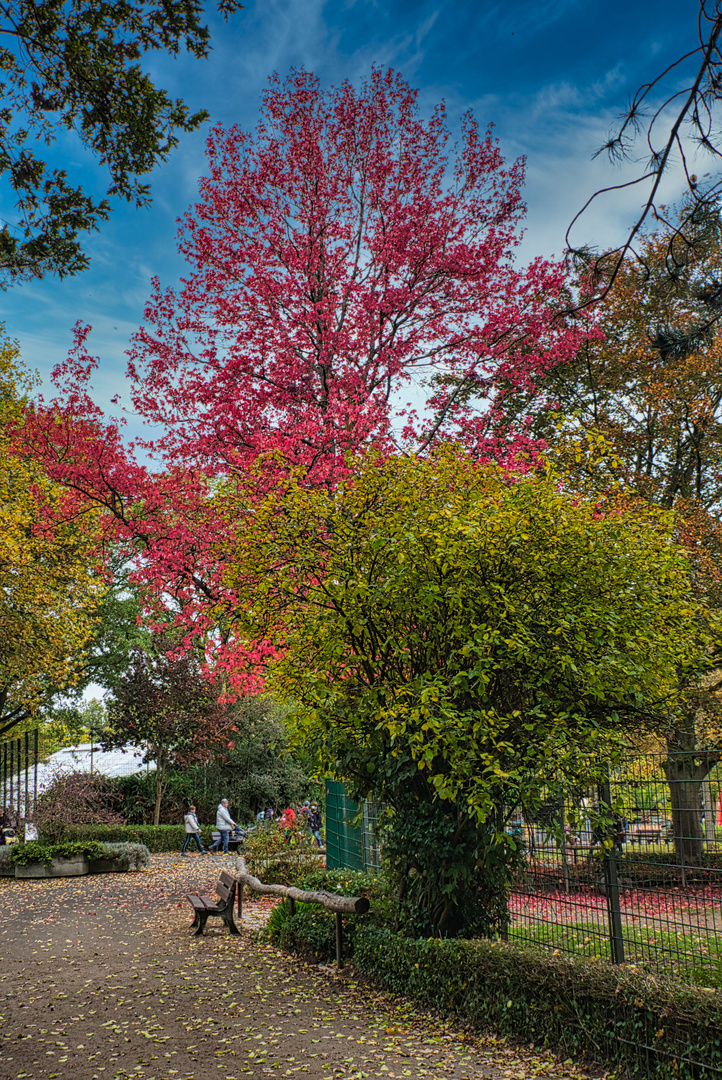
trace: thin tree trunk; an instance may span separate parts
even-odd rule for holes
[[[708,771],[700,761],[696,752],[696,735],[694,717],[688,716],[683,718],[667,739],[668,755],[662,766],[670,789],[675,849],[679,863],[683,866],[698,866],[702,863],[703,843],[700,816],[702,801],[702,782]]]
[[[156,761],[156,798],[154,812],[154,825],[160,824],[160,813],[162,801],[164,776],[166,763],[165,758],[165,754],[163,750],[159,750]]]

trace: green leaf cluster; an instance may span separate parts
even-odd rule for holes
[[[614,754],[627,727],[664,726],[674,709],[679,673],[702,665],[708,642],[699,628],[699,607],[691,593],[688,560],[674,540],[672,515],[643,503],[572,497],[552,470],[511,477],[448,446],[427,459],[367,457],[351,463],[351,476],[338,490],[311,489],[301,475],[284,479],[263,503],[229,504],[227,511],[238,519],[238,542],[228,580],[238,592],[237,625],[242,637],[273,643],[277,653],[267,672],[272,690],[291,703],[298,739],[314,746],[328,771],[352,782],[357,794],[384,798],[421,777],[430,797],[465,804],[481,823],[566,770],[576,774],[581,756]]]
[[[21,276],[40,276],[49,270],[63,276],[83,270],[89,262],[77,237],[109,216],[109,202],[92,198],[61,169],[52,168],[35,152],[39,142],[51,143],[62,130],[70,130],[110,173],[109,193],[145,207],[150,201],[150,187],[138,180],[166,158],[178,142],[177,132],[192,131],[209,116],[205,111],[191,113],[185,104],[156,87],[140,63],[148,53],[160,50],[175,55],[182,49],[202,58],[210,51],[208,28],[202,23],[204,5],[198,0],[22,0],[9,0],[0,10],[0,87],[3,101],[0,110],[0,171],[15,199],[17,222],[0,230],[0,269],[6,280]],[[224,18],[241,7],[237,0],[220,0],[217,6]]]

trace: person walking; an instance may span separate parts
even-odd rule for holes
[[[317,803],[313,802],[310,806],[310,811],[308,821],[308,825],[313,837],[318,844],[319,850],[322,846],[322,843],[320,834],[320,830],[322,825],[322,817],[321,810]]]
[[[200,827],[194,805],[190,805],[188,811],[184,817],[185,830],[186,834],[181,854],[184,857],[189,857],[187,854],[187,847],[194,838],[199,850],[202,854],[208,854],[208,850],[204,849],[200,837]]]
[[[236,823],[232,818],[228,809],[229,804],[228,799],[224,798],[221,801],[217,809],[216,820],[216,828],[220,834],[218,840],[210,847],[209,852],[214,853],[219,846],[223,843],[223,855],[229,855],[229,841],[230,831],[236,827]]]

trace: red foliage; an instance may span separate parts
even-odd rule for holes
[[[451,154],[443,105],[425,123],[416,116],[416,93],[392,71],[375,70],[358,92],[347,83],[325,93],[311,74],[300,72],[271,80],[255,134],[215,127],[208,140],[209,175],[200,181],[200,199],[183,219],[179,243],[190,273],[178,291],[155,284],[142,327],[133,338],[129,367],[134,408],[165,432],[143,448],[163,461],[163,472],[151,473],[124,446],[117,425],[107,422],[88,398],[87,383],[95,361],[85,353],[86,330],[78,327],[75,352],[56,376],[67,388],[61,401],[30,416],[26,436],[56,479],[106,510],[116,537],[134,542],[140,575],[155,596],[174,600],[177,618],[194,634],[209,629],[208,603],[230,609],[234,600],[222,582],[223,521],[208,498],[209,486],[220,477],[230,484],[266,455],[266,475],[300,464],[314,483],[330,483],[345,469],[345,454],[360,448],[423,450],[443,437],[462,440],[473,453],[519,464],[537,449],[524,430],[510,431],[504,421],[503,393],[532,389],[537,378],[577,350],[579,334],[554,317],[554,303],[566,284],[561,266],[540,260],[519,271],[511,261],[524,208],[521,197],[523,163],[506,166],[491,133],[482,134],[470,112],[463,119],[460,143]],[[424,403],[404,404],[421,382],[426,384]]]

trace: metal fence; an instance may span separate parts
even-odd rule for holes
[[[0,742],[0,815],[9,826],[20,827],[25,821],[32,821],[37,799],[59,774],[71,772],[99,773],[107,777],[125,777],[150,770],[150,765],[143,761],[144,753],[142,748],[131,746],[104,751],[95,741],[62,748],[48,755],[43,749],[43,741],[36,729],[20,736]]]
[[[349,797],[344,785],[335,781],[327,780],[325,784],[326,852],[326,865],[328,869],[346,868],[360,870],[379,869],[381,862],[381,851],[378,837],[376,809],[371,802],[358,803]]]
[[[508,831],[522,844],[523,862],[509,897],[508,940],[568,954],[668,970],[691,982],[713,987],[722,986],[722,769],[715,756],[701,754],[637,755],[611,767],[591,762],[573,784],[540,790],[532,808],[520,808],[510,816]],[[342,784],[326,781],[327,866],[366,869],[380,866],[381,856],[374,808],[367,803],[362,807],[349,798]]]
[[[25,809],[34,807],[38,792],[38,774],[39,746],[38,729],[31,732],[26,732],[20,737],[6,740],[0,744],[0,815],[4,824],[16,828],[31,814]]]
[[[598,772],[594,779],[581,778],[572,789],[543,792],[533,812],[520,810],[510,821],[509,830],[523,844],[524,864],[509,900],[509,940],[618,963],[636,963],[673,969],[676,975],[705,986],[722,986],[722,771],[716,759],[697,754],[677,755],[673,758],[647,754]]]

